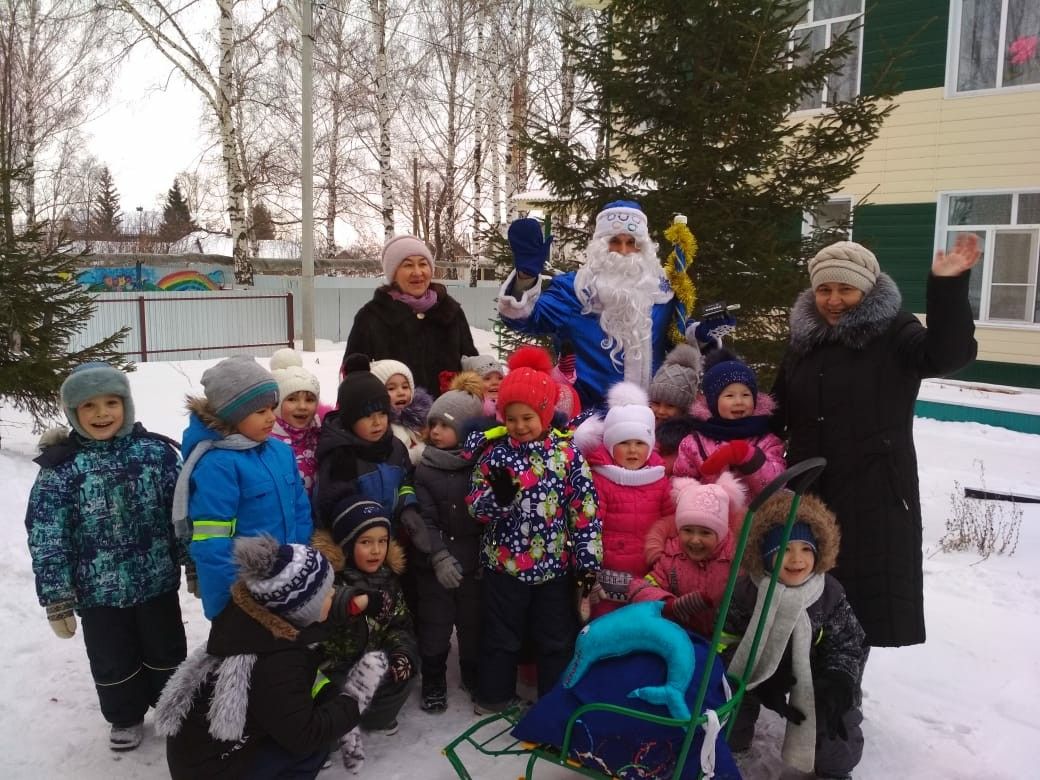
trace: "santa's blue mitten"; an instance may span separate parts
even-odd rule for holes
[[[518,272],[531,276],[538,276],[543,270],[548,259],[553,236],[546,238],[543,233],[541,224],[533,218],[524,218],[512,222],[508,229],[508,241],[514,257],[515,266]]]

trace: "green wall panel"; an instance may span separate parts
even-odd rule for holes
[[[854,215],[853,238],[874,251],[883,270],[895,280],[902,294],[904,308],[920,313],[925,308],[925,287],[933,253],[936,209],[935,202],[885,205],[865,205],[857,208]]]
[[[988,361],[975,361],[973,364],[950,377],[958,380],[982,382],[1019,387],[1040,388],[1040,366],[1034,365],[1008,363]]]
[[[894,53],[903,53],[898,62],[899,86],[903,91],[931,88],[943,86],[945,79],[950,0],[866,0],[862,66],[862,91],[869,94],[876,78]]]

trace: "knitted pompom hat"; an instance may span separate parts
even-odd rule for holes
[[[399,374],[405,377],[408,381],[410,387],[415,388],[414,378],[411,369],[404,363],[400,361],[391,359],[384,359],[373,361],[370,366],[371,373],[385,386],[390,377]]]
[[[653,448],[655,441],[655,417],[648,405],[647,395],[643,389],[633,382],[620,382],[608,390],[608,402],[609,408],[604,420],[603,435],[603,443],[609,452],[619,443],[630,440],[642,441]]]
[[[433,256],[428,246],[419,238],[408,235],[392,237],[385,244],[382,251],[382,264],[387,283],[392,284],[398,268],[406,258],[414,256],[424,257],[433,269],[434,263]]]
[[[296,350],[287,347],[278,350],[269,358],[269,368],[272,372],[293,366],[302,367],[303,363],[302,357]]]
[[[718,400],[725,388],[734,383],[744,384],[751,392],[753,400],[757,404],[758,394],[757,379],[753,370],[749,367],[733,353],[723,347],[709,353],[701,385],[708,408],[713,416],[718,416]]]
[[[234,356],[221,361],[204,372],[201,379],[206,398],[217,417],[231,425],[236,425],[249,415],[262,409],[274,407],[279,403],[279,388],[272,374],[260,366],[251,356]]]
[[[702,360],[700,350],[688,344],[679,344],[668,353],[652,380],[648,391],[649,401],[673,405],[687,412],[697,396],[702,368]]]
[[[482,378],[487,376],[492,373],[497,373],[504,376],[502,364],[494,356],[488,355],[480,354],[475,356],[462,356],[461,361],[461,366],[464,371],[471,371],[477,374]]]
[[[87,438],[91,438],[79,421],[76,409],[92,397],[109,394],[118,396],[123,399],[124,415],[123,423],[115,434],[117,438],[127,435],[133,428],[135,421],[135,410],[127,376],[124,372],[105,362],[89,362],[77,366],[64,381],[60,389],[61,404],[69,423],[76,432]]]
[[[427,416],[430,425],[439,420],[454,430],[460,444],[465,437],[464,432],[466,423],[471,419],[481,416],[483,412],[482,381],[476,373],[467,371],[459,374],[452,380],[452,388],[438,397],[433,403]]]
[[[504,416],[509,405],[515,403],[525,404],[534,410],[538,415],[544,430],[549,428],[558,397],[558,387],[549,375],[552,368],[552,361],[548,352],[542,348],[528,345],[520,348],[510,356],[508,362],[509,372],[503,380],[499,390],[498,407]]]
[[[316,399],[320,397],[320,384],[317,378],[305,369],[299,366],[291,365],[285,368],[274,370],[271,373],[277,383],[279,392],[279,402],[283,401],[294,393],[302,391],[311,393]]]
[[[607,204],[597,215],[593,237],[594,239],[626,233],[634,236],[639,244],[649,239],[648,224],[647,218],[640,205],[633,201],[619,200]]]
[[[368,356],[361,353],[353,353],[346,357],[343,365],[346,373],[338,389],[337,402],[341,424],[345,430],[349,430],[357,420],[377,412],[390,413],[389,396],[383,383],[369,371],[370,363]]]
[[[812,289],[825,283],[848,284],[867,294],[873,287],[880,272],[880,267],[875,255],[865,247],[858,243],[849,241],[838,241],[822,249],[807,263]]]
[[[256,537],[240,537],[235,540],[234,555],[240,578],[259,605],[300,628],[320,621],[323,604],[333,585],[333,572],[330,564],[323,555],[313,548],[298,544],[279,545],[272,536],[264,534]]]

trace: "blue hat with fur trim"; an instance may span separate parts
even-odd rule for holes
[[[60,389],[61,404],[70,424],[76,432],[87,438],[92,438],[81,425],[78,418],[77,407],[94,397],[109,394],[118,396],[123,399],[124,413],[123,423],[116,433],[116,438],[129,434],[135,424],[135,410],[128,380],[126,373],[105,362],[89,362],[77,366],[66,379]]]
[[[761,545],[761,550],[764,566],[767,572],[770,570],[773,556],[778,552],[784,529],[783,525],[775,525],[764,535]],[[818,552],[817,541],[808,523],[798,521],[793,524],[788,543],[798,541],[806,543],[813,549],[814,555]]]

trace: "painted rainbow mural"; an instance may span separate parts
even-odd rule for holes
[[[159,280],[155,286],[166,291],[210,291],[219,290],[220,286],[212,279],[199,272],[190,270],[184,270],[168,274]]]

